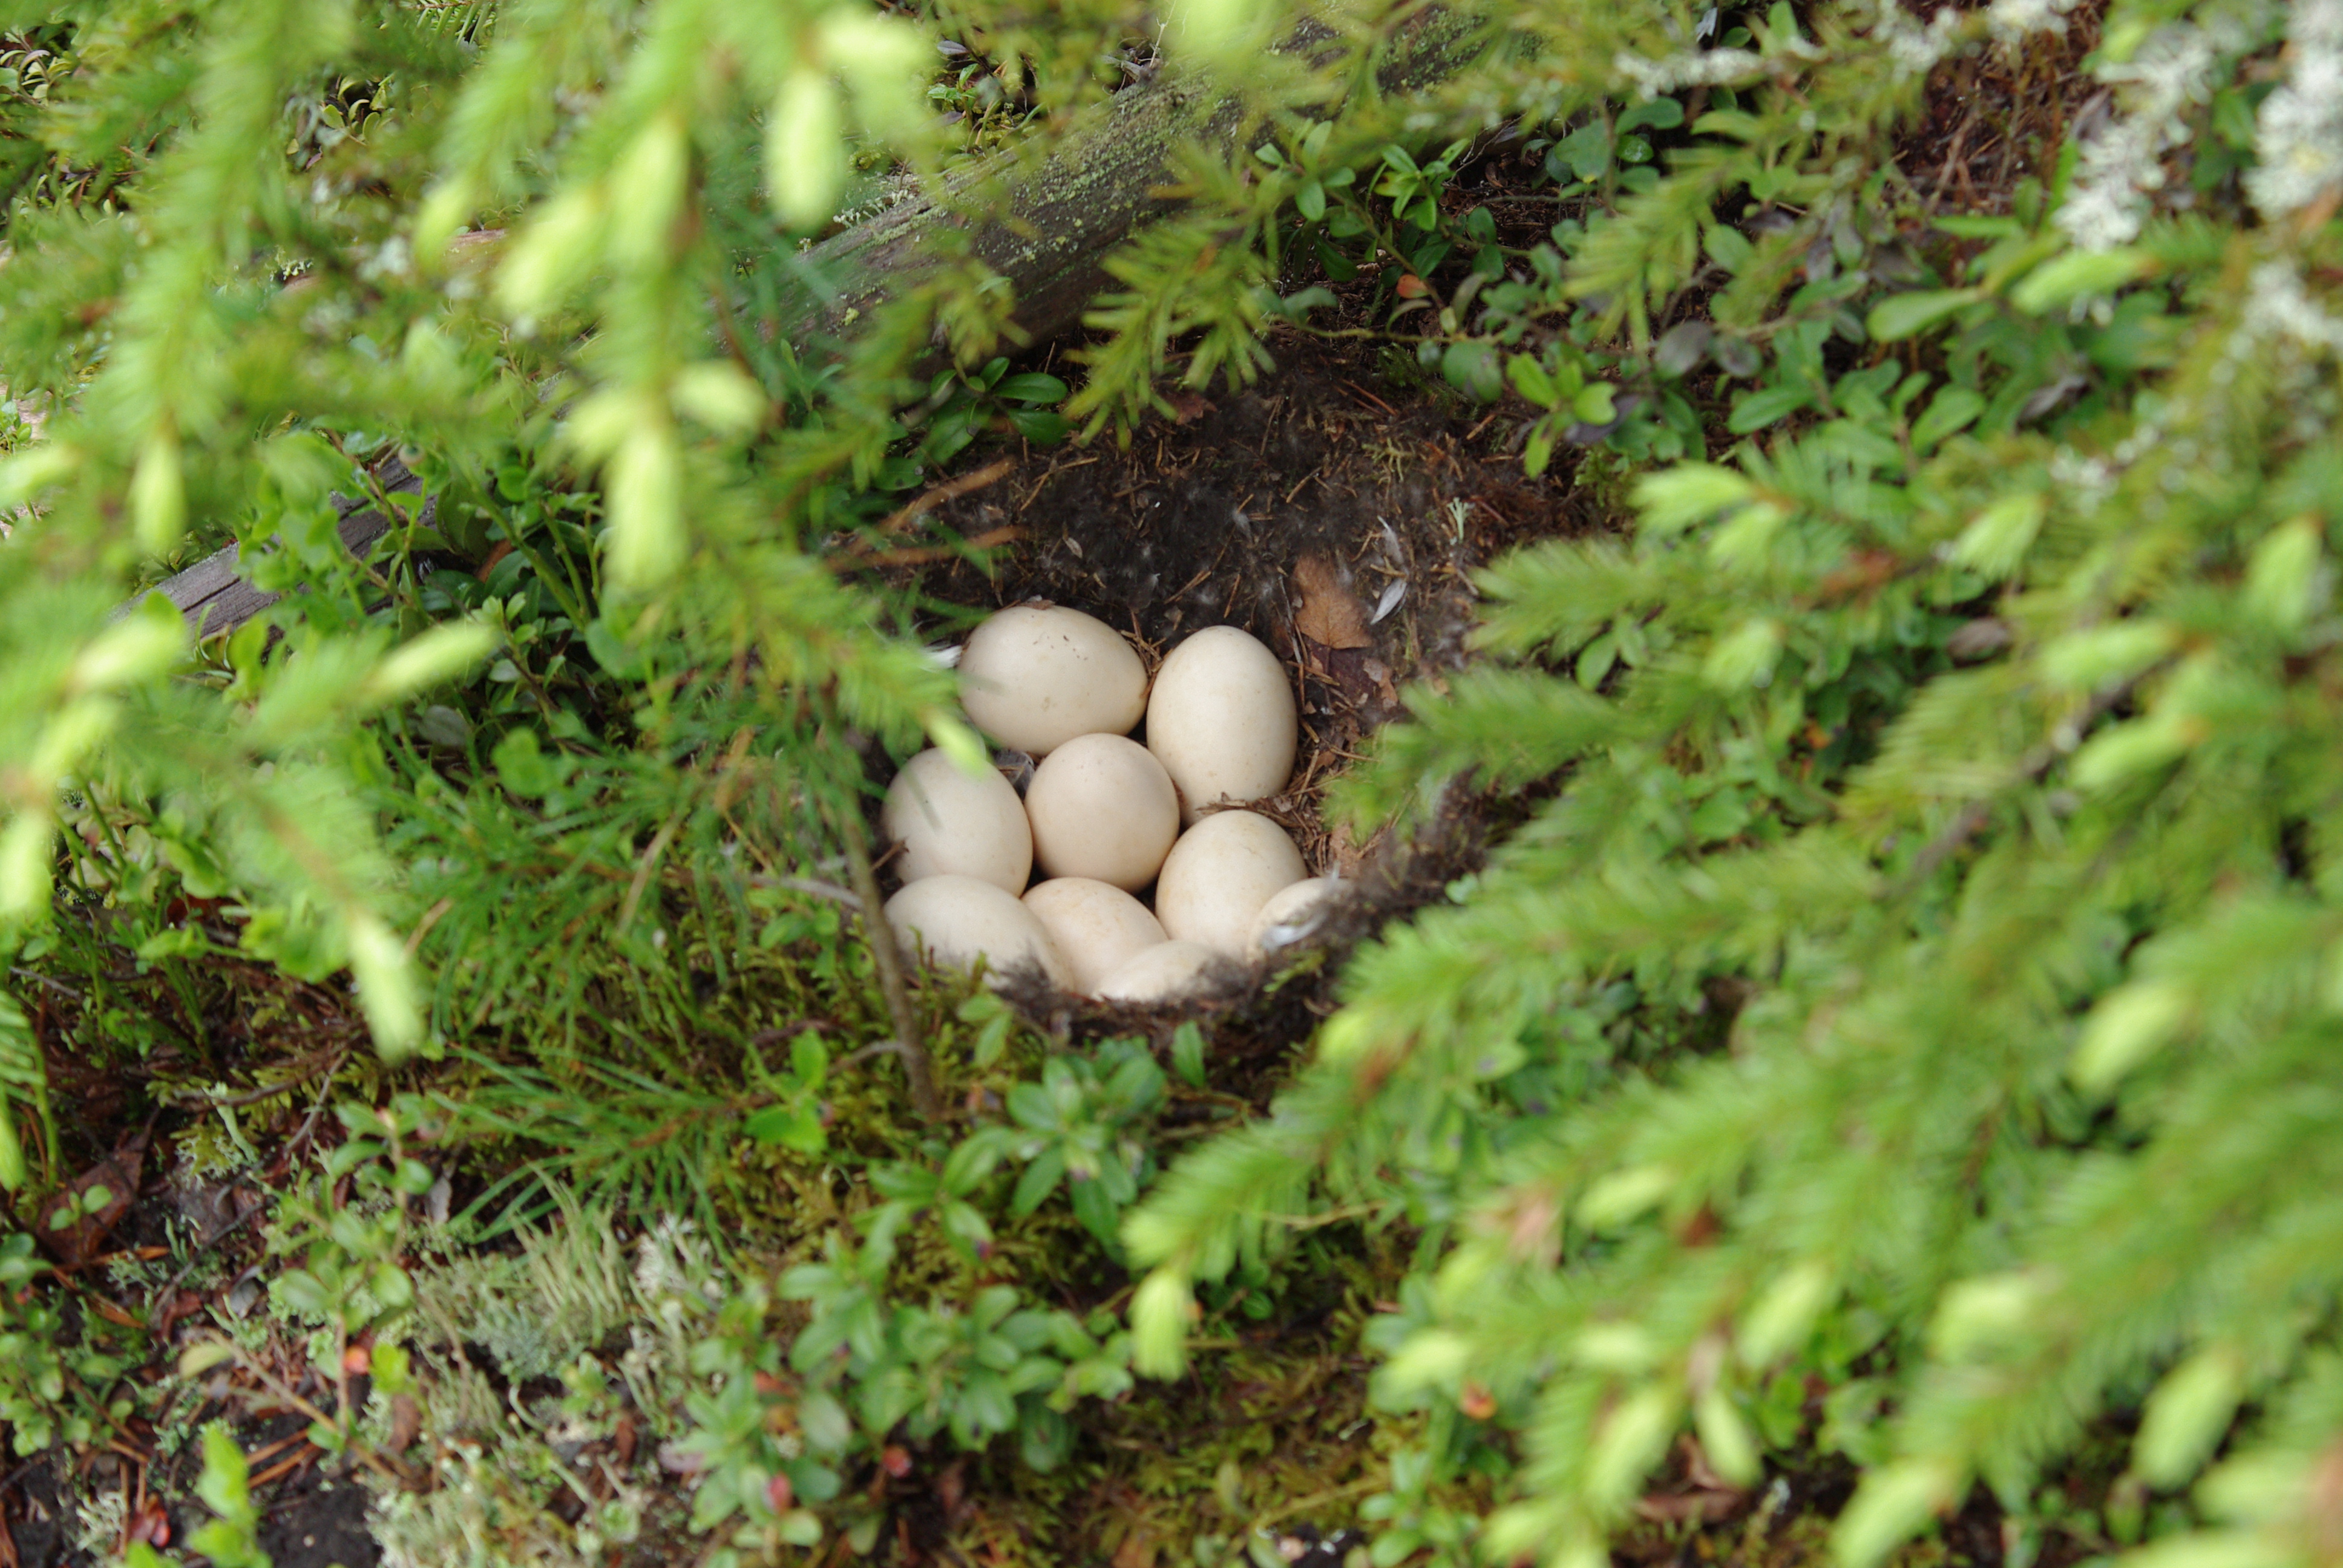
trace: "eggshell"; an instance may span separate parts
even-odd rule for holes
[[[1197,942],[1173,940],[1160,943],[1144,950],[1101,982],[1094,993],[1101,1000],[1137,1003],[1154,1003],[1185,999],[1220,988],[1233,977],[1228,957],[1215,949]]]
[[[1088,995],[1106,977],[1144,950],[1168,940],[1160,922],[1136,898],[1120,889],[1091,878],[1066,877],[1042,881],[1025,892],[1023,902],[1038,918],[1071,970],[1070,989]]]
[[[958,662],[964,707],[971,721],[1003,745],[1041,758],[1075,737],[1094,733],[1127,734],[1146,709],[1147,677],[1133,647],[1105,623],[1071,608],[1020,607],[1000,611],[980,625],[968,639]]]
[[[1307,938],[1319,929],[1327,908],[1338,898],[1344,884],[1333,878],[1312,878],[1290,885],[1271,897],[1256,914],[1251,928],[1249,944],[1254,952],[1269,954]]]
[[[1304,879],[1306,870],[1298,849],[1282,827],[1265,817],[1247,811],[1221,811],[1204,818],[1178,839],[1161,868],[1155,896],[1156,915],[1172,940],[1201,942],[1238,960],[1251,959],[1252,922],[1272,896]]]
[[[1222,626],[1200,630],[1175,648],[1160,668],[1147,707],[1147,742],[1182,792],[1183,821],[1193,822],[1202,808],[1221,803],[1244,804],[1275,794],[1289,781],[1295,761],[1298,725],[1294,699],[1286,672],[1268,648],[1238,628]]]
[[[1171,778],[1148,749],[1120,735],[1089,734],[1069,740],[1041,761],[1025,796],[1036,859],[1046,877],[1087,877],[1133,892],[1154,878],[1179,829],[1179,805]]]
[[[1036,964],[1053,983],[1064,986],[1070,978],[1066,964],[1037,917],[1015,897],[990,882],[965,875],[945,873],[909,884],[888,900],[883,914],[904,946],[924,950],[936,965],[971,969],[980,957],[987,962],[988,977],[995,980],[1011,970]]]
[[[935,875],[970,875],[1001,887],[1013,896],[1022,892],[1031,876],[1032,850],[1028,818],[1014,787],[991,768],[971,777],[939,749],[920,752],[904,764],[887,791],[880,820],[885,834],[903,847],[895,866],[906,885]]]

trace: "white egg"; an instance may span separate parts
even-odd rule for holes
[[[1159,670],[1147,707],[1147,742],[1181,790],[1184,820],[1193,822],[1202,808],[1220,803],[1245,804],[1275,794],[1287,784],[1294,766],[1298,731],[1295,702],[1286,672],[1268,648],[1238,628],[1222,626],[1200,630],[1174,648]]]
[[[1070,970],[1071,990],[1091,994],[1101,981],[1143,950],[1167,941],[1165,931],[1150,910],[1129,892],[1091,878],[1069,877],[1044,880],[1025,892],[1023,901],[1040,920]]]
[[[1013,895],[1021,893],[1031,877],[1032,849],[1029,821],[1016,789],[997,771],[989,768],[971,777],[942,751],[929,749],[906,762],[888,789],[880,819],[885,834],[903,848],[896,865],[904,884],[940,875],[964,874],[995,884]]]
[[[1102,980],[1094,992],[1100,999],[1131,1003],[1155,1003],[1186,999],[1223,988],[1234,980],[1237,972],[1226,955],[1213,948],[1192,941],[1170,940],[1146,949]]]
[[[1134,892],[1154,878],[1179,829],[1179,805],[1170,776],[1148,749],[1121,735],[1092,734],[1077,737],[1052,751],[1038,767],[1025,798],[1036,860],[1046,877],[1083,877]]]
[[[1322,925],[1324,916],[1344,885],[1334,878],[1312,878],[1292,884],[1273,895],[1256,914],[1250,931],[1250,947],[1256,952],[1268,955],[1309,937]]]
[[[1000,611],[980,624],[968,639],[958,662],[964,707],[972,723],[1007,747],[1041,757],[1079,735],[1129,732],[1146,710],[1147,679],[1144,666],[1131,644],[1106,624],[1073,609],[1020,606]]]
[[[996,980],[1010,972],[1036,965],[1054,983],[1064,987],[1070,978],[1066,964],[1037,917],[1019,899],[990,882],[965,875],[945,873],[907,885],[888,900],[883,913],[900,940],[909,949],[923,950],[935,964],[969,970],[983,959],[990,978]]]
[[[1307,871],[1297,848],[1282,828],[1264,816],[1246,811],[1222,811],[1205,817],[1177,840],[1161,868],[1155,896],[1155,914],[1172,940],[1202,942],[1236,960],[1252,957],[1251,935],[1255,919],[1272,896],[1304,879]]]

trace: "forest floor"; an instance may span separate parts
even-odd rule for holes
[[[1262,1110],[1331,1001],[1340,954],[1386,918],[1440,895],[1512,807],[1473,802],[1436,843],[1362,843],[1326,829],[1322,793],[1414,686],[1433,694],[1470,657],[1474,569],[1519,546],[1614,527],[1619,472],[1597,448],[1563,457],[1544,479],[1523,477],[1519,414],[1470,404],[1363,315],[1362,283],[1338,336],[1272,337],[1276,369],[1246,391],[1179,392],[1125,444],[972,447],[950,481],[909,507],[860,568],[935,606],[938,624],[1037,596],[1091,612],[1156,652],[1202,625],[1235,623],[1267,641],[1292,672],[1303,725],[1302,767],[1270,811],[1296,834],[1313,874],[1339,871],[1368,888],[1312,969],[1216,1006],[1209,1014],[1219,1103]],[[267,1244],[279,1204],[346,1136],[332,1107],[426,1085],[447,1066],[387,1071],[370,1062],[347,995],[252,970],[222,973],[202,1032],[234,1045],[228,1062],[163,1043],[138,1063],[93,1072],[66,1047],[85,999],[57,991],[35,1024],[49,1053],[61,1131],[108,1201],[43,1235],[67,1333],[114,1356],[111,1382],[76,1389],[98,1423],[85,1442],[58,1443],[0,1477],[0,1568],[106,1562],[136,1542],[179,1544],[206,1513],[195,1496],[200,1422],[227,1415],[251,1461],[261,1546],[281,1568],[365,1568],[382,1560],[377,1483],[310,1442],[308,1406],[367,1398],[367,1362],[353,1354],[340,1381],[320,1376],[300,1331],[268,1313],[266,1287],[285,1264]],[[1380,1488],[1403,1422],[1370,1416],[1363,1327],[1407,1265],[1410,1237],[1338,1224],[1311,1233],[1266,1319],[1201,1358],[1187,1381],[1082,1407],[1074,1463],[1040,1480],[1004,1456],[920,1451],[857,1478],[885,1518],[893,1562],[1101,1563],[1144,1568],[1209,1560],[1197,1543],[1283,1538],[1286,1558],[1318,1563],[1357,1499]],[[1637,1565],[1806,1562],[1852,1481],[1842,1464],[1820,1462],[1746,1493],[1719,1483],[1688,1450],[1648,1497],[1621,1557]],[[1966,211],[1987,210],[2058,138],[2023,106],[2036,88],[1980,64],[1956,72],[1909,142],[1914,185]],[[1499,152],[1467,168],[1452,199],[1488,206],[1513,234],[1542,234],[1554,208],[1519,160]],[[1162,1045],[1177,1019],[1108,1013],[1027,996],[1034,1024],[1072,1042],[1140,1031]],[[672,1477],[624,1562],[690,1562],[681,1479]],[[2006,1553],[1999,1516],[1981,1503],[1958,1518],[1921,1558],[1999,1563]],[[483,1525],[484,1561],[563,1561],[521,1517]],[[182,1379],[177,1356],[196,1337],[240,1333],[251,1365]],[[505,1172],[483,1155],[455,1170],[432,1201],[458,1203]],[[595,1440],[639,1470],[628,1435]],[[156,995],[158,1020],[188,1002]]]
[[[1400,689],[1464,663],[1476,568],[1520,544],[1599,526],[1583,489],[1523,478],[1511,424],[1473,407],[1389,346],[1291,338],[1272,343],[1279,369],[1243,393],[1176,396],[1177,417],[1150,420],[1129,443],[972,454],[948,498],[907,522],[870,568],[957,611],[1045,598],[1097,614],[1155,651],[1202,625],[1239,624],[1264,639],[1293,672],[1303,728],[1302,767],[1268,811],[1295,833],[1313,874],[1342,873],[1366,887],[1316,971],[1212,1009],[1216,1092],[1261,1109],[1330,1000],[1333,956],[1393,912],[1426,900],[1471,866],[1478,815],[1442,844],[1356,843],[1323,826],[1319,797],[1372,731],[1401,715]],[[90,1077],[58,1052],[58,1102],[66,1141],[90,1157],[91,1177],[130,1198],[52,1239],[79,1312],[137,1333],[148,1354],[126,1378],[168,1379],[176,1347],[216,1322],[266,1315],[269,1221],[278,1198],[344,1136],[328,1101],[380,1090],[346,996],[255,976],[221,990],[212,1034],[244,1042],[224,1093],[185,1093],[182,1053],[164,1049],[141,1067]],[[1378,1483],[1379,1456],[1347,1435],[1363,1430],[1367,1361],[1355,1342],[1359,1322],[1406,1262],[1399,1241],[1332,1231],[1321,1250],[1351,1254],[1329,1290],[1286,1292],[1280,1318],[1201,1366],[1192,1382],[1091,1413],[1089,1440],[1125,1462],[1100,1464],[1082,1492],[1051,1485],[1058,1559],[1142,1567],[1232,1508],[1224,1531],[1313,1513]],[[281,1568],[363,1567],[380,1559],[365,1524],[372,1493],[303,1435],[308,1422],[241,1373],[196,1407],[174,1402],[168,1432],[142,1412],[106,1441],[35,1457],[0,1484],[0,1568],[104,1561],[131,1540],[176,1540],[206,1515],[191,1492],[200,1457],[185,1435],[214,1414],[238,1415],[263,1515],[260,1543]],[[966,1548],[990,1530],[981,1459],[890,1481],[918,1536]],[[1037,1023],[1075,1040],[1129,1031],[1132,1016],[1034,996],[1025,1000]],[[287,1392],[324,1403],[336,1397],[287,1330],[274,1357]],[[61,996],[43,1037],[65,1035],[74,1004]],[[458,1191],[475,1191],[502,1172],[474,1166]],[[217,1146],[227,1127],[247,1152],[224,1161]],[[430,1077],[419,1068],[396,1075],[400,1088]],[[1167,1038],[1174,1014],[1141,1022]]]

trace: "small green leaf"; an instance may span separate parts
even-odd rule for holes
[[[1011,1212],[1021,1217],[1036,1211],[1056,1188],[1063,1175],[1065,1167],[1063,1153],[1054,1146],[1043,1151],[1028,1165],[1014,1191],[1011,1202]]]
[[[1654,367],[1664,377],[1680,377],[1694,368],[1706,352],[1714,333],[1709,324],[1702,319],[1682,322],[1662,336],[1654,345],[1653,354]]]
[[[1172,1054],[1174,1069],[1183,1081],[1195,1088],[1202,1088],[1206,1085],[1205,1042],[1202,1030],[1192,1020],[1182,1022],[1175,1030],[1172,1041]]]
[[[2011,305],[2028,315],[2038,315],[2080,299],[2111,293],[2139,277],[2150,268],[2154,258],[2143,250],[2128,247],[2100,252],[2071,251],[2046,262],[2026,276],[2009,293]]]
[[[1624,112],[1617,122],[1617,129],[1622,134],[1647,126],[1659,129],[1669,129],[1683,126],[1685,116],[1682,103],[1676,99],[1662,96],[1632,106]]]
[[[1718,224],[1707,229],[1704,238],[1705,250],[1713,262],[1728,274],[1738,274],[1754,256],[1755,248],[1752,243],[1736,230]]]
[[[1973,289],[1918,291],[1896,295],[1875,304],[1865,319],[1865,328],[1871,339],[1883,342],[1896,341],[1915,336],[1976,302],[1978,293]]]
[[[15,1128],[14,1116],[5,1095],[0,1095],[0,1189],[12,1193],[21,1190],[27,1177],[27,1165],[21,1141]]]
[[[1011,426],[1025,439],[1038,445],[1051,445],[1064,439],[1072,430],[1071,421],[1055,411],[1048,409],[1022,408],[1005,411],[1005,416]]]
[[[1728,419],[1728,428],[1735,434],[1747,434],[1765,427],[1809,405],[1813,399],[1813,392],[1801,387],[1775,385],[1751,391],[1736,400]]]
[[[1986,398],[1967,387],[1954,386],[1942,390],[1913,426],[1910,437],[1915,447],[1923,454],[1932,450],[1945,439],[1973,423],[1986,407]]]
[[[1540,360],[1529,355],[1516,353],[1508,359],[1506,367],[1509,378],[1517,391],[1527,400],[1542,408],[1553,408],[1560,400],[1560,392]]]
[[[826,1144],[826,1135],[815,1108],[797,1105],[781,1105],[764,1108],[747,1118],[742,1124],[743,1134],[755,1141],[783,1146],[809,1155],[821,1153]]]
[[[1001,379],[993,389],[998,396],[1010,400],[1038,404],[1054,404],[1064,401],[1071,393],[1068,384],[1057,377],[1044,373],[1028,372]]]
[[[1539,477],[1548,469],[1553,453],[1554,437],[1548,420],[1540,420],[1530,431],[1524,442],[1523,462],[1525,473],[1532,477]]]
[[[540,798],[558,785],[558,775],[541,751],[536,732],[527,729],[514,729],[499,740],[490,756],[499,779],[511,793],[527,798]]]
[[[1493,402],[1503,394],[1504,380],[1494,347],[1483,342],[1467,340],[1450,343],[1443,352],[1441,366],[1443,378],[1481,403]]]
[[[1293,321],[1302,321],[1310,309],[1339,306],[1339,297],[1323,286],[1313,285],[1280,300],[1278,306],[1279,312]]]
[[[1610,165],[1612,153],[1610,126],[1599,119],[1582,126],[1556,144],[1547,154],[1546,169],[1558,181],[1563,181],[1565,169],[1575,179],[1590,182],[1599,177]]]
[[[307,1318],[325,1319],[330,1312],[332,1304],[324,1288],[315,1276],[303,1270],[292,1270],[281,1276],[270,1285],[270,1293],[287,1309]]]
[[[207,1422],[202,1435],[203,1466],[196,1485],[196,1493],[213,1512],[232,1520],[248,1515],[251,1507],[246,1459],[235,1441],[225,1420]]]
[[[1013,1136],[995,1127],[989,1137],[980,1133],[962,1141],[946,1160],[940,1178],[942,1190],[957,1197],[967,1197],[996,1169],[1004,1152],[1003,1139]]]
[[[597,618],[585,628],[588,650],[605,673],[622,679],[639,674],[648,664],[644,655],[623,641],[604,618]]]
[[[177,1375],[183,1379],[196,1379],[215,1368],[234,1360],[237,1353],[236,1346],[226,1340],[198,1341],[182,1352],[177,1363]]]

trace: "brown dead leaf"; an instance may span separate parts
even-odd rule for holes
[[[34,1230],[35,1241],[65,1268],[76,1268],[91,1259],[137,1194],[149,1134],[143,1129],[117,1146],[114,1152],[42,1204]]]
[[[1329,649],[1357,649],[1373,646],[1364,608],[1342,583],[1334,566],[1327,558],[1313,555],[1302,558],[1294,564],[1295,624],[1302,637]]]
[[[1654,1523],[1712,1522],[1731,1517],[1744,1503],[1745,1493],[1700,1490],[1679,1493],[1652,1493],[1639,1500],[1634,1507],[1637,1516]]]
[[[1128,1532],[1114,1552],[1111,1560],[1111,1568],[1155,1568],[1159,1549],[1157,1543],[1142,1529],[1135,1527]]]
[[[1175,425],[1186,425],[1216,410],[1216,406],[1201,394],[1192,390],[1181,389],[1166,394],[1165,402],[1170,406]]]
[[[936,1498],[942,1507],[948,1520],[955,1519],[962,1513],[967,1499],[966,1478],[962,1463],[956,1461],[937,1476],[934,1490]]]
[[[639,1431],[631,1412],[621,1410],[612,1438],[614,1450],[621,1469],[631,1466],[639,1445]],[[417,1413],[417,1431],[420,1430],[420,1410]],[[394,1402],[394,1422],[397,1418],[397,1409]],[[394,1448],[393,1452],[404,1452],[399,1448]]]
[[[173,1534],[168,1512],[159,1498],[148,1497],[133,1513],[126,1526],[126,1541],[131,1543],[140,1543],[155,1548],[168,1547]]]
[[[402,1393],[393,1397],[390,1403],[390,1422],[384,1446],[386,1452],[402,1454],[419,1436],[422,1425],[422,1413],[417,1402],[409,1395]],[[631,1427],[628,1431],[628,1458],[631,1458]]]
[[[1346,820],[1337,823],[1328,836],[1326,845],[1327,865],[1320,869],[1320,873],[1355,880],[1362,875],[1368,862],[1370,852],[1380,839],[1380,835],[1363,842],[1358,839]]]

